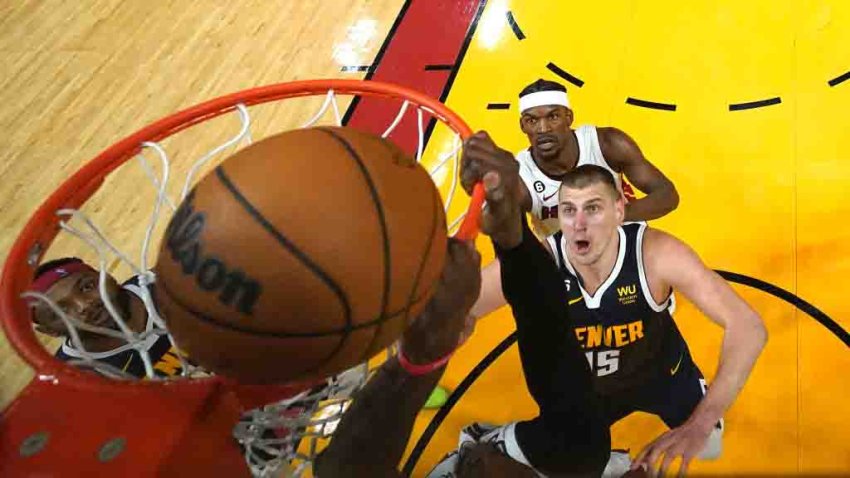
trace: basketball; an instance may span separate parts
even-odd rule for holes
[[[155,293],[160,312],[179,347],[196,363],[208,370],[250,383],[288,382],[322,378],[359,364],[394,342],[428,301],[440,276],[446,249],[446,223],[441,196],[426,171],[394,145],[376,136],[348,128],[324,127],[290,131],[264,139],[237,152],[204,177],[183,201],[169,223],[157,258]]]

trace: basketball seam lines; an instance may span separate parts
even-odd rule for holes
[[[251,335],[264,336],[270,336],[278,338],[312,338],[339,335],[350,328],[333,329],[328,331],[310,332],[280,332],[249,329],[230,323],[196,309],[178,299],[177,295],[172,293],[172,291],[161,277],[157,277],[157,284],[161,286],[163,292],[169,296],[170,300],[189,313],[203,321],[220,327]],[[369,327],[375,324],[397,315],[405,311],[405,308],[380,316],[369,321],[354,325],[350,327],[351,331]],[[428,294],[424,294],[416,299],[412,304],[417,304],[428,297]],[[169,318],[165,317],[167,323]]]
[[[413,287],[408,298],[408,302],[405,311],[405,321],[409,320],[409,314],[413,304],[414,297],[420,283],[422,274],[432,251],[433,240],[438,221],[438,212],[437,208],[442,208],[442,203],[436,206],[433,204],[438,201],[432,188],[432,219],[431,230],[424,253],[422,257],[420,265],[416,275]],[[434,290],[434,284],[431,284],[427,290],[431,294]],[[437,283],[440,279],[441,274],[437,276]]]
[[[413,286],[410,293],[404,310],[405,314],[405,322],[409,322],[409,313],[414,303],[419,303],[421,299],[414,301],[416,292],[420,283],[422,274],[430,256],[433,243],[434,234],[437,227],[438,208],[442,208],[442,204],[434,206],[437,201],[437,195],[432,187],[431,191],[432,201],[432,214],[431,229],[424,252],[421,257],[421,261],[414,279]],[[373,346],[378,336],[377,333],[369,345],[366,355],[368,355]],[[428,297],[433,290],[433,284],[428,288],[424,297]],[[363,360],[367,360],[370,357],[364,356]],[[438,275],[437,280],[440,280]]]
[[[320,280],[326,284],[339,299],[343,306],[346,322],[346,330],[351,327],[351,308],[345,293],[335,281],[306,255],[302,252],[267,220],[247,199],[230,179],[227,175],[222,166],[217,166],[216,175],[232,195],[255,220],[269,233],[276,239],[278,243],[315,274]]]
[[[329,135],[345,148],[360,170],[362,174],[374,204],[380,227],[383,243],[384,273],[384,278],[383,293],[381,302],[380,315],[385,319],[377,323],[373,336],[363,355],[367,355],[374,342],[379,335],[386,317],[386,310],[388,305],[390,288],[391,264],[391,258],[389,240],[385,213],[381,203],[377,188],[364,162],[349,142],[332,130],[327,128],[317,128]],[[341,340],[338,348],[341,348],[347,337],[347,335]]]

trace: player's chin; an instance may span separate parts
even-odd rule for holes
[[[558,157],[560,152],[560,147],[553,145],[550,148],[547,144],[543,146],[536,146],[534,149],[535,157],[539,159],[544,160],[554,159]]]

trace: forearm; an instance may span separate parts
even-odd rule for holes
[[[324,450],[313,466],[317,476],[321,478],[348,476],[397,476],[396,467],[406,447],[416,415],[423,405],[443,374],[444,367],[424,376],[412,376],[401,367],[395,356],[384,363],[367,384],[355,397],[350,408],[343,416],[328,447]]]
[[[572,330],[563,279],[554,262],[527,226],[523,218],[523,239],[520,245],[510,250],[495,247],[501,263],[503,292],[509,303],[516,322],[521,359],[529,390],[544,414],[574,407],[576,403],[587,399],[581,391],[590,390],[592,377],[587,362]]]
[[[760,320],[756,320],[731,326],[725,331],[717,373],[706,394],[691,416],[690,420],[711,427],[720,419],[738,396],[748,377],[767,340],[767,333]]]
[[[478,298],[469,313],[476,318],[481,318],[508,304],[502,292],[501,275],[501,269],[499,260],[495,259],[481,270],[481,290]]]
[[[676,190],[672,183],[656,189],[646,196],[642,198],[628,203],[625,210],[625,221],[646,221],[660,218],[674,210],[678,206],[679,198]]]
[[[495,246],[501,261],[503,292],[510,303],[517,327],[519,353],[528,390],[541,410],[539,416],[531,420],[518,423],[516,427],[517,442],[530,464],[539,470],[551,475],[600,475],[610,452],[610,434],[600,406],[601,402],[593,389],[591,371],[572,329],[563,280],[554,262],[526,225],[523,229],[523,240],[518,246],[508,250]]]

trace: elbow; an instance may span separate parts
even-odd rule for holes
[[[759,319],[758,335],[760,347],[761,350],[766,346],[768,339],[768,332],[763,322]]]
[[[739,318],[728,325],[726,329],[729,339],[738,344],[741,350],[746,350],[756,358],[760,355],[767,343],[768,337],[768,332],[761,318],[756,311],[751,311],[746,314],[739,316]]]
[[[761,317],[756,313],[754,313],[752,329],[751,335],[754,346],[760,353],[763,350],[767,343],[768,339],[768,331]]]
[[[679,206],[680,198],[678,192],[672,182],[669,185],[669,198],[667,214],[673,211]]]

